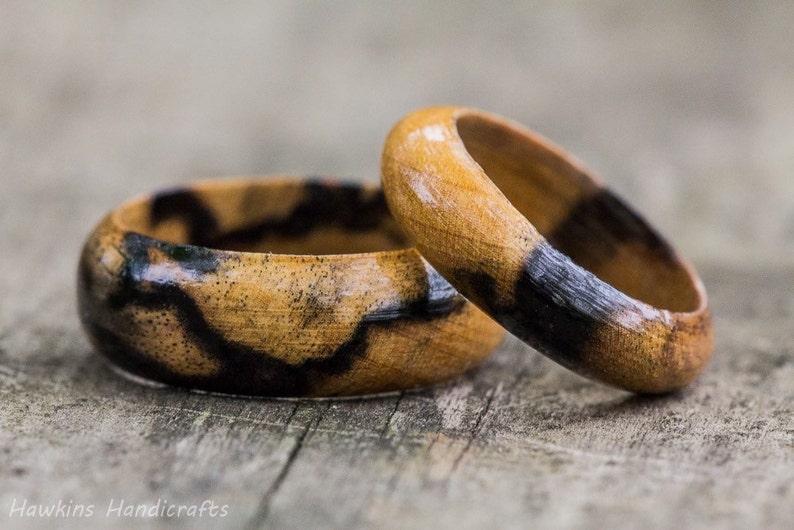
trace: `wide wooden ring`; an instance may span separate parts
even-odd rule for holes
[[[391,391],[435,383],[458,375],[482,361],[499,343],[505,331],[454,290],[406,241],[387,209],[381,190],[371,186],[285,179],[209,181],[133,200],[117,208],[103,219],[86,241],[79,264],[78,295],[80,317],[95,347],[125,372],[154,381],[201,390],[231,394],[273,396],[337,396]]]
[[[388,135],[382,159],[382,182],[391,211],[425,258],[457,289],[514,334],[555,361],[580,374],[638,393],[661,393],[680,388],[696,377],[709,359],[713,346],[713,333],[706,292],[694,269],[648,224],[562,150],[519,125],[481,111],[456,106],[419,110],[402,119]]]

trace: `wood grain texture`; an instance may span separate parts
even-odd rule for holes
[[[702,371],[713,350],[713,332],[706,293],[698,274],[646,222],[564,152],[536,134],[493,114],[460,107],[437,107],[413,111],[396,124],[386,140],[382,160],[382,183],[391,211],[422,253],[458,290],[515,335],[564,366],[586,376],[638,393],[662,393],[684,387]]]
[[[249,399],[202,395],[168,388],[150,389],[118,377],[88,344],[75,321],[72,304],[39,297],[36,312],[63,323],[6,328],[2,340],[0,463],[7,472],[0,486],[0,520],[14,528],[49,527],[46,521],[10,520],[6,512],[15,498],[46,504],[65,498],[106,509],[112,499],[151,505],[161,499],[190,505],[208,499],[230,506],[226,519],[120,520],[103,516],[57,522],[60,528],[140,527],[215,528],[462,528],[548,526],[786,528],[793,516],[794,435],[791,343],[792,296],[778,287],[794,280],[792,269],[745,273],[713,267],[704,270],[718,317],[718,355],[700,380],[684,391],[661,398],[640,398],[579,378],[512,339],[477,370],[444,386],[387,397],[330,401]],[[60,277],[52,290],[70,292],[69,277]]]
[[[460,295],[408,245],[387,210],[384,197],[376,187],[315,180],[266,178],[247,180],[218,179],[127,202],[105,217],[87,240],[79,261],[78,296],[81,320],[95,347],[127,373],[154,381],[208,391],[242,395],[297,396],[338,396],[403,390],[444,381],[474,367],[496,348],[505,331]]]
[[[128,2],[36,2],[0,1],[0,527],[9,529],[276,528],[558,529],[790,530],[794,514],[794,222],[794,141],[794,69],[780,66],[794,64],[794,3],[745,1],[628,3],[576,2],[435,2],[333,2]],[[700,378],[681,392],[658,399],[639,398],[581,379],[511,338],[481,368],[447,386],[383,398],[328,402],[230,398],[145,388],[116,376],[82,333],[74,302],[75,268],[82,243],[97,219],[136,190],[154,190],[195,178],[267,172],[319,172],[377,180],[378,157],[386,131],[399,116],[420,105],[457,101],[499,111],[546,133],[586,160],[693,258],[708,288],[716,331],[715,355]],[[211,498],[232,508],[224,520],[9,520],[6,513],[14,498],[49,504],[63,498],[103,506],[113,497],[135,503],[195,503]]]

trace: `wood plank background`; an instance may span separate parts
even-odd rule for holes
[[[0,5],[0,523],[4,527],[430,528],[790,528],[794,517],[794,184],[794,10],[788,2],[670,2],[659,5],[565,2],[487,7],[482,3],[232,2],[8,2]],[[74,298],[76,261],[82,239],[103,213],[131,195],[187,180],[231,174],[324,174],[376,181],[381,143],[393,121],[414,107],[457,102],[496,111],[535,128],[577,155],[659,226],[700,267],[715,309],[718,347],[704,376],[684,392],[658,399],[636,397],[571,375],[511,337],[482,368],[444,386],[388,396],[346,400],[248,400],[145,387],[119,377],[91,348],[78,326]],[[227,507],[226,517],[119,518],[106,510],[119,503],[193,505],[208,500]],[[60,502],[95,506],[88,518],[21,517],[10,512],[15,505],[53,505]]]

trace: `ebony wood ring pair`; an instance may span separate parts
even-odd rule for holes
[[[633,392],[660,393],[681,388],[697,376],[711,355],[713,334],[706,293],[695,271],[647,223],[558,148],[522,127],[482,111],[446,106],[416,111],[399,122],[387,137],[382,162],[383,189],[321,180],[228,180],[207,182],[130,201],[110,213],[89,236],[80,259],[78,293],[81,320],[96,347],[124,371],[151,380],[202,390],[235,394],[286,396],[337,396],[405,389],[450,379],[478,364],[498,345],[506,329],[559,363],[580,374]]]

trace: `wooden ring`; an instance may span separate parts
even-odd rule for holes
[[[505,331],[454,290],[414,249],[409,247],[389,212],[379,188],[327,181],[274,180],[226,180],[205,182],[133,200],[120,206],[101,221],[85,243],[79,266],[78,297],[81,320],[95,347],[126,373],[157,382],[220,393],[268,396],[332,396],[391,391],[435,383],[458,375],[479,363],[498,345]]]
[[[705,290],[695,270],[639,216],[559,148],[521,126],[482,111],[452,106],[416,111],[399,122],[388,136],[382,160],[382,180],[389,208],[425,258],[462,293],[514,334],[558,363],[578,373],[637,393],[660,393],[678,389],[696,377],[711,356],[714,335]]]

